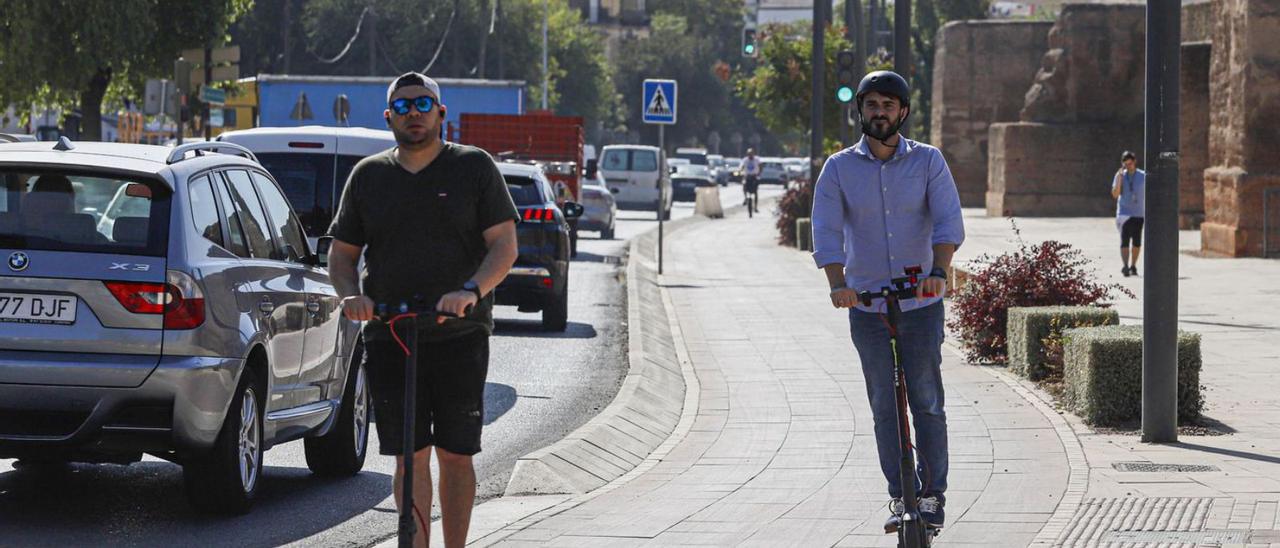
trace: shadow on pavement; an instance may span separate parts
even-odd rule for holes
[[[1167,446],[1193,450],[1222,455],[1238,458],[1276,464],[1280,464],[1280,457],[1270,455],[1227,449],[1183,442],[1174,442]]]
[[[617,265],[621,263],[621,257],[610,255],[599,255],[583,251],[579,251],[572,259],[572,262],[597,262],[607,264]]]
[[[594,327],[590,324],[569,321],[565,332],[545,331],[542,326],[541,320],[525,320],[495,319],[495,336],[513,336],[558,339],[594,339],[598,334]]]
[[[515,388],[508,385],[493,383],[486,383],[484,391],[484,425],[489,425],[513,408],[517,400],[517,392]]]
[[[50,468],[19,469],[0,475],[0,544],[64,546],[138,545],[167,546],[276,546],[306,538],[339,525],[375,507],[391,493],[392,476],[367,471],[350,478],[332,479],[315,477],[305,468],[265,466],[258,499],[249,515],[223,516],[200,513],[188,504],[184,492],[181,468],[172,463],[147,461],[128,466],[76,464]]]

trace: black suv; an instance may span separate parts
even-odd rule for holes
[[[555,196],[550,184],[539,165],[504,162],[497,164],[522,219],[517,228],[519,255],[509,275],[495,290],[495,302],[499,305],[517,306],[521,312],[542,312],[542,326],[549,331],[563,331],[567,328],[568,306],[568,278],[571,249],[569,221],[583,215],[582,205],[566,201],[562,209],[556,205]]]

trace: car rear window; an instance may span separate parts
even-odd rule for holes
[[[529,177],[516,175],[503,175],[515,205],[520,206],[527,206],[542,205],[546,203],[541,193],[535,179]]]
[[[326,220],[318,218],[317,207],[322,200],[325,204],[331,203],[331,199],[335,170],[335,155],[331,153],[264,153],[256,155],[259,161],[279,184],[288,200],[293,207],[308,234],[323,234],[328,227]],[[322,194],[324,199],[318,199]]]
[[[657,170],[657,156],[655,152],[650,150],[620,149],[612,149],[605,152],[599,169],[614,171],[632,171],[651,172]]]
[[[4,191],[0,203],[0,247],[33,250],[67,251],[162,256],[166,248],[171,191],[158,182],[105,175],[53,170],[0,169],[0,180]]]

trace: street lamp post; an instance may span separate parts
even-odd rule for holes
[[[549,67],[548,62],[548,36],[549,0],[544,0],[544,15],[542,31],[542,65],[543,73],[541,105],[542,110],[548,110]]]
[[[1179,0],[1150,0],[1147,4],[1146,20],[1145,163],[1148,171],[1145,193],[1147,247],[1144,262],[1143,296],[1142,441],[1152,443],[1177,442],[1178,353],[1177,344],[1178,303],[1178,220],[1179,190],[1178,185],[1180,32],[1181,8]]]

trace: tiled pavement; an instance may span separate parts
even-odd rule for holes
[[[828,306],[824,279],[805,254],[773,244],[773,219],[731,216],[723,220],[693,223],[670,234],[666,275],[661,281],[682,363],[686,365],[698,397],[686,400],[686,425],[632,473],[595,492],[577,496],[508,497],[479,506],[471,541],[475,545],[626,546],[893,546],[894,539],[879,532],[885,509],[884,481],[877,467],[869,411],[857,358],[849,340],[845,315]],[[1050,399],[1035,387],[999,369],[966,365],[953,349],[943,354],[952,457],[947,526],[937,546],[1280,546],[1280,402],[1279,393],[1280,295],[1280,261],[1205,259],[1184,253],[1181,262],[1181,327],[1202,333],[1207,413],[1239,431],[1232,436],[1183,438],[1179,444],[1141,444],[1136,436],[1097,433],[1072,416],[1055,410]],[[1114,228],[1109,219],[1026,219],[1018,221],[1024,240],[1067,239],[1100,265],[1115,263]],[[962,261],[1013,247],[1009,222],[966,210],[969,239],[957,258]],[[1114,464],[1134,463],[1212,466],[1208,472],[1120,472]],[[1141,322],[1141,300],[1117,302],[1124,324]],[[1225,305],[1219,293],[1251,289],[1247,306]],[[1189,252],[1199,244],[1194,232],[1183,232],[1183,247]],[[1115,280],[1141,293],[1140,278]]]
[[[735,217],[696,224],[672,234],[663,284],[701,389],[694,426],[674,449],[645,473],[607,493],[508,533],[500,545],[547,544],[557,546],[707,545],[892,546],[895,538],[881,532],[887,495],[876,457],[870,414],[860,368],[849,337],[845,312],[830,308],[823,277],[806,255],[774,245],[772,219]],[[1067,455],[1050,420],[1005,382],[944,352],[952,462],[948,507],[949,524],[938,543],[953,546],[1027,546],[1052,515],[1067,490],[1070,472]]]

